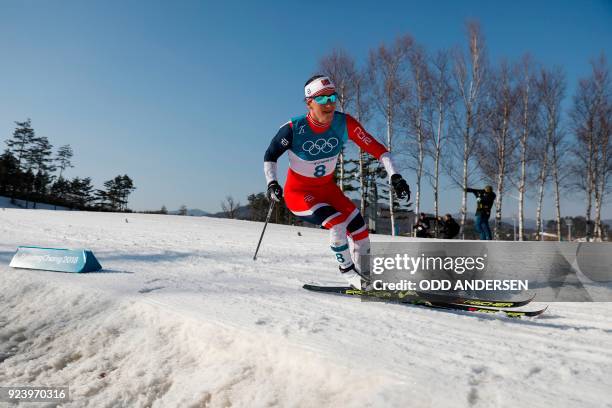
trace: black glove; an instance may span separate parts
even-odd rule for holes
[[[410,200],[410,191],[409,187],[407,183],[400,174],[395,174],[391,176],[391,183],[396,194],[398,198],[403,199]]]
[[[273,200],[277,202],[281,201],[283,197],[283,189],[275,179],[268,184],[267,193],[267,197],[269,200]]]

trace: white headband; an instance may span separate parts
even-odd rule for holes
[[[314,97],[326,90],[335,90],[335,86],[329,77],[321,77],[314,80],[308,84],[305,88],[305,97],[310,98]]]

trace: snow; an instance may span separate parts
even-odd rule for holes
[[[9,197],[0,196],[0,208],[27,208],[32,209],[34,202],[26,202],[25,200],[15,199],[13,204]],[[67,210],[66,207],[59,206],[55,206],[50,204],[42,203],[36,203],[36,209],[55,210]]]
[[[517,320],[501,317],[361,301],[303,291],[300,286],[308,281],[340,283],[328,247],[327,231],[269,224],[257,261],[251,260],[263,223],[200,217],[7,209],[0,211],[0,385],[69,385],[72,401],[63,406],[80,407],[150,406],[155,407],[265,407],[364,406],[465,407],[612,407],[612,303],[553,303],[540,318]],[[101,273],[73,274],[12,269],[7,266],[18,245],[92,249],[105,269]],[[373,240],[386,240],[390,237],[373,236]]]

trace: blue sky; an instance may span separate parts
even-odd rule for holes
[[[479,19],[485,35],[491,60],[516,59],[527,51],[546,66],[559,65],[565,69],[571,93],[578,78],[589,74],[589,60],[603,51],[612,59],[612,1],[469,1],[329,2],[322,4],[304,1],[263,2],[203,1],[56,1],[0,0],[0,141],[2,147],[14,128],[13,121],[32,118],[34,128],[56,146],[71,144],[75,152],[74,167],[67,176],[91,176],[97,186],[118,174],[129,173],[138,188],[131,197],[130,206],[135,209],[177,208],[181,205],[218,212],[221,200],[229,193],[245,204],[247,194],[265,190],[262,168],[263,153],[279,126],[292,116],[305,112],[302,99],[303,83],[316,69],[319,58],[336,47],[342,47],[363,64],[371,48],[393,41],[398,35],[410,33],[430,51],[465,44],[465,19]],[[442,211],[454,212],[460,207],[459,192],[451,190],[444,193]],[[584,212],[581,196],[564,199],[564,211],[575,214]],[[507,199],[507,215],[514,211],[514,201]],[[527,216],[534,217],[534,207],[529,203]],[[552,205],[547,205],[546,217],[552,216]],[[412,185],[414,176],[404,174]],[[612,217],[609,204],[605,216]],[[376,134],[375,122],[369,128]],[[425,209],[432,201],[425,198]]]

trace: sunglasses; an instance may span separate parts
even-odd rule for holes
[[[324,105],[328,103],[336,103],[338,97],[336,93],[335,93],[331,95],[323,95],[312,98],[317,104]]]

